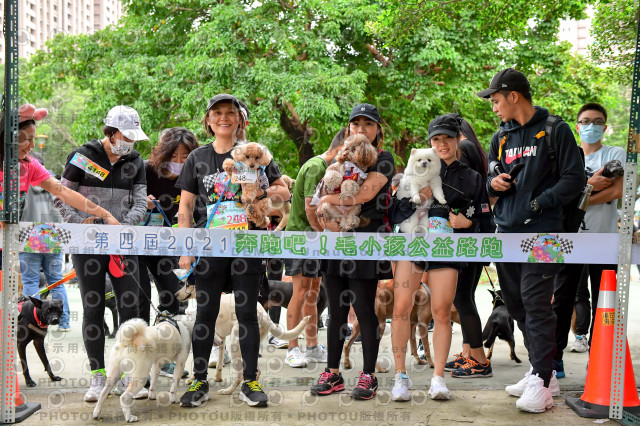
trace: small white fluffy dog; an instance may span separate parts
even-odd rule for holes
[[[427,200],[421,204],[419,191],[428,186],[431,188],[433,196],[439,203],[446,204],[446,200],[442,189],[442,182],[440,176],[441,163],[436,151],[432,148],[426,149],[412,149],[404,174],[397,191],[397,199],[410,198],[412,203],[417,205],[416,211],[407,219],[400,224],[400,231],[405,233],[428,232],[429,226],[427,213],[434,199]]]
[[[193,320],[178,320],[175,325],[168,321],[163,321],[155,326],[148,326],[144,320],[137,318],[125,322],[119,329],[116,336],[116,343],[110,351],[107,368],[107,380],[93,413],[94,420],[100,418],[102,407],[107,397],[124,372],[131,380],[128,387],[120,397],[120,402],[126,422],[134,422],[139,419],[130,413],[133,398],[145,385],[150,373],[151,381],[149,391],[149,399],[156,399],[156,386],[161,366],[167,362],[176,362],[169,394],[171,403],[179,402],[176,391],[180,379],[191,347],[191,336],[194,324]]]
[[[230,384],[227,388],[218,390],[218,394],[231,394],[241,384],[243,377],[243,363],[239,340],[239,336],[241,328],[235,313],[235,299],[233,294],[222,294],[220,302],[220,310],[216,321],[215,330],[216,336],[223,340],[230,335],[229,348],[232,369],[235,373],[235,378],[231,377]],[[260,334],[260,343],[264,341],[268,333],[282,340],[290,340],[296,338],[304,329],[309,320],[309,316],[304,317],[300,323],[291,330],[283,330],[274,323],[260,303],[256,304]],[[224,346],[224,342],[219,349],[219,357],[216,368],[215,382],[222,382],[222,377],[221,371],[223,366]],[[261,374],[259,369],[258,376]]]

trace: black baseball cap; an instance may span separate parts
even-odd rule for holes
[[[484,98],[489,98],[491,94],[502,90],[515,91],[521,93],[530,93],[530,85],[528,80],[523,73],[512,68],[508,68],[497,73],[492,79],[488,89],[482,91],[477,93],[477,96]]]
[[[428,136],[427,140],[431,140],[431,138],[435,136],[440,134],[444,134],[451,137],[457,137],[460,131],[460,127],[458,121],[453,114],[449,114],[443,115],[437,117],[430,122],[428,128]]]
[[[374,105],[366,103],[362,103],[354,107],[349,118],[349,122],[358,117],[361,116],[365,117],[380,124],[380,116],[378,110]]]
[[[206,110],[207,112],[216,104],[224,101],[229,102],[233,104],[237,107],[241,107],[241,103],[235,96],[228,94],[219,94],[214,96],[209,100],[208,105]]]

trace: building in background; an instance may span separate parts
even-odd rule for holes
[[[567,41],[571,43],[573,47],[572,51],[584,56],[588,56],[588,49],[594,38],[591,35],[591,22],[593,15],[593,8],[591,5],[586,8],[587,19],[579,20],[560,20],[559,40],[563,41]]]
[[[44,49],[46,41],[52,38],[59,33],[74,34],[88,34],[117,22],[124,12],[120,0],[19,0],[18,17],[19,39],[19,55],[23,58],[27,58],[38,50]],[[4,62],[4,40],[3,37],[0,41],[0,62]],[[4,1],[0,0],[0,11],[4,6]]]

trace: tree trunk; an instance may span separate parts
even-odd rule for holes
[[[402,164],[397,166],[396,167],[396,173],[400,173],[404,172],[405,167],[404,165],[408,159],[407,150],[409,144],[418,142],[419,138],[412,136],[408,136],[406,130],[402,130],[400,139],[393,141],[393,145],[394,153],[396,157],[402,160]]]
[[[280,122],[281,127],[294,143],[298,151],[298,155],[299,165],[301,166],[308,160],[314,156],[314,151],[313,146],[310,142],[310,139],[313,134],[313,130],[308,125],[308,121],[301,122],[291,103],[286,102],[281,109]],[[287,111],[288,111],[291,115],[290,117]]]

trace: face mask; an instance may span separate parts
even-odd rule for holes
[[[111,143],[111,150],[114,155],[122,156],[123,155],[129,154],[133,149],[134,143],[132,142],[127,142],[119,139],[115,139],[115,145]]]
[[[183,163],[170,162],[166,163],[166,168],[168,172],[172,174],[177,176],[180,175],[182,168],[183,170],[184,163]]]
[[[596,125],[592,123],[588,125],[580,125],[579,135],[582,141],[588,144],[593,144],[597,142],[602,139],[604,132],[604,127],[606,126],[600,125]]]

